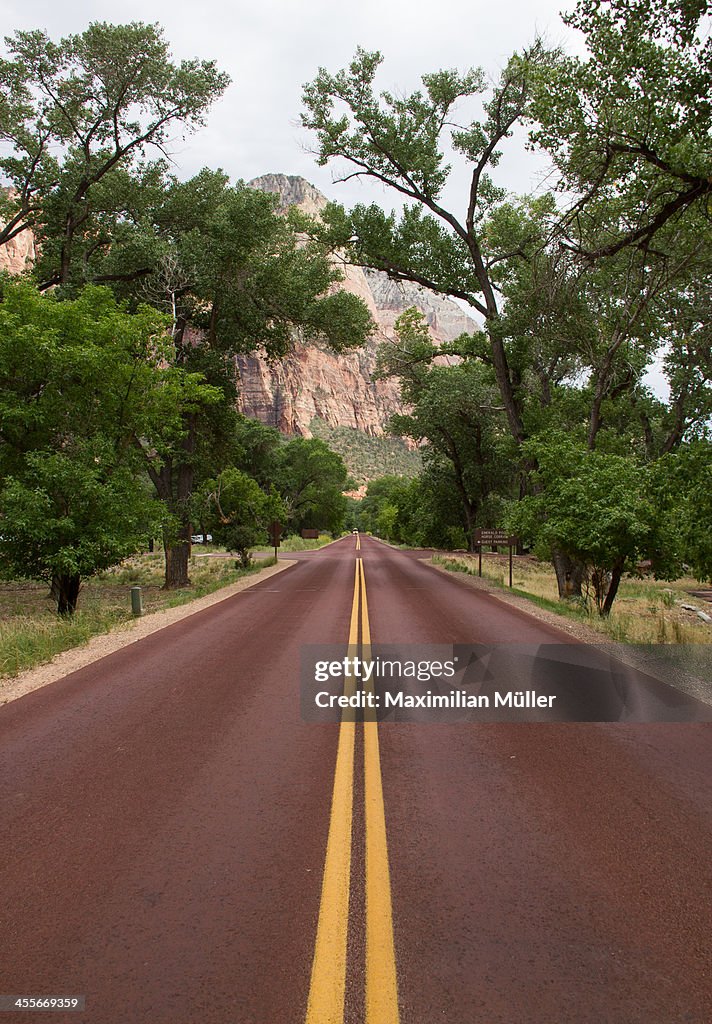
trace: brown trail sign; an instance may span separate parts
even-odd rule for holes
[[[271,543],[275,551],[274,559],[277,559],[277,550],[281,543],[281,538],[282,526],[278,521],[274,521],[269,524],[268,531]]]
[[[482,549],[483,545],[495,546],[508,546],[509,550],[509,587],[512,588],[513,584],[513,548],[517,545],[518,541],[517,537],[502,529],[486,528],[477,528],[475,532],[474,536],[478,549],[479,558],[478,575],[482,577]]]

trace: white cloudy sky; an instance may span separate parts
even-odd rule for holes
[[[560,6],[573,7],[573,0],[470,0],[435,0],[427,5],[401,0],[362,0],[347,4],[315,0],[238,0],[231,4],[217,0],[123,0],[95,0],[87,5],[71,0],[0,0],[0,22],[5,36],[15,29],[44,28],[53,38],[82,30],[92,20],[120,23],[135,20],[158,22],[163,26],[175,57],[213,59],[232,76],[232,85],[211,112],[206,130],[173,148],[178,175],[186,178],[204,165],[224,168],[233,179],[248,179],[269,172],[303,175],[330,197],[349,205],[357,201],[378,201],[388,206],[392,200],[379,190],[361,184],[333,185],[334,169],[317,167],[309,150],[310,138],[299,125],[301,87],[322,65],[334,71],[348,63],[357,45],[383,52],[385,60],[380,81],[383,87],[406,92],[418,86],[420,74],[444,67],[466,68],[477,64],[495,77],[512,51],[530,44],[538,31],[553,43],[578,44],[559,18]],[[501,182],[514,191],[527,192],[546,176],[546,163],[527,155],[516,142],[501,169]],[[465,181],[457,176],[448,199],[456,206]]]

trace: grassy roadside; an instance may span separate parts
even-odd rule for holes
[[[330,535],[322,532],[317,539],[305,539],[299,536],[291,536],[281,541],[280,550],[286,552],[296,552],[310,550],[315,550],[333,542],[335,538]]]
[[[106,633],[118,625],[131,619],[130,590],[132,586],[141,586],[145,614],[185,604],[213,592],[274,563],[274,558],[262,559],[249,569],[236,569],[233,560],[191,557],[190,566],[191,586],[177,591],[163,591],[163,555],[158,553],[134,556],[120,565],[86,582],[81,589],[77,613],[65,621],[57,617],[46,585],[30,582],[0,583],[0,677],[11,677],[26,669],[45,663],[61,652],[81,645],[94,636]]]
[[[578,603],[559,601],[553,567],[530,556],[518,556],[514,558],[512,591],[508,586],[508,556],[485,553],[483,557],[482,578],[509,593],[515,594],[552,613],[584,624],[607,639],[630,644],[688,644],[712,642],[712,625],[702,621],[694,613],[682,608],[681,603],[695,604],[712,615],[712,607],[689,597],[688,590],[700,589],[700,584],[688,577],[671,582],[629,578],[622,581],[618,596],[608,619],[603,619],[594,611],[588,611]],[[432,562],[449,571],[474,576],[478,574],[478,557],[463,554],[455,556],[435,555]]]

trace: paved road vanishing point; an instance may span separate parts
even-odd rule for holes
[[[85,995],[85,1011],[42,1014],[40,1019],[105,1024],[703,1024],[712,1021],[711,916],[712,755],[709,723],[510,723],[306,722],[300,711],[299,657],[304,644],[549,644],[569,641],[558,630],[374,540],[351,537],[296,559],[296,566],[0,709],[0,995]],[[39,1014],[19,1011],[7,1021],[35,1021]]]

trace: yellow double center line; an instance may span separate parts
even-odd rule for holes
[[[352,837],[355,722],[345,720],[350,712],[344,712],[340,726],[325,865],[306,1019],[306,1024],[343,1024],[345,999]],[[364,751],[365,880],[366,913],[365,1024],[399,1024],[390,881],[377,723],[373,720],[363,723]],[[370,660],[370,631],[363,560],[357,557],[349,636],[349,657],[355,657],[359,649],[359,619],[361,638],[361,659]],[[356,679],[346,679],[345,692],[354,693]]]

